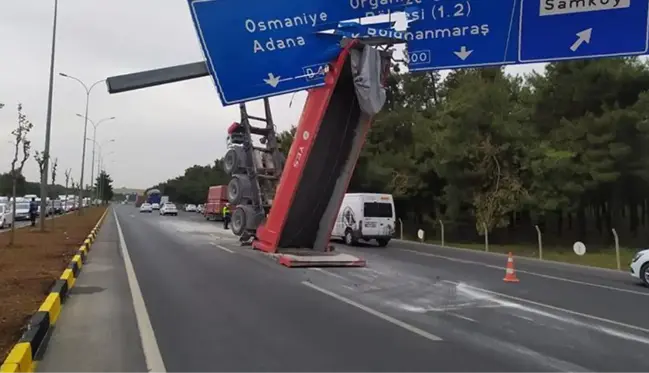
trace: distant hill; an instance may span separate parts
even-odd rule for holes
[[[123,187],[119,188],[116,188],[112,191],[114,191],[114,194],[119,194],[123,195],[130,194],[140,194],[144,193],[145,189],[138,189]]]

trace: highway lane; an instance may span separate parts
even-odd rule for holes
[[[649,307],[649,290],[636,282],[625,272],[613,271],[541,261],[516,258],[517,277],[522,281],[518,284],[503,283],[506,260],[506,256],[397,241],[384,250],[371,247],[345,248],[359,255],[389,258],[398,262],[420,264],[427,268],[428,276],[436,276],[436,270],[443,268],[455,273],[463,273],[459,280],[467,284],[477,284],[490,290],[544,304],[613,321],[638,327],[638,331],[649,334],[649,318],[646,311]]]
[[[182,213],[177,217],[161,217],[156,214],[140,214],[133,206],[118,206],[117,212],[167,371],[230,370],[347,371],[649,371],[646,351],[649,346],[649,331],[633,308],[645,309],[643,295],[555,280],[521,273],[521,284],[503,284],[497,257],[484,260],[480,257],[453,257],[456,261],[409,252],[407,245],[392,245],[386,249],[340,247],[345,251],[362,254],[370,262],[366,269],[286,269],[273,262],[268,256],[238,245],[235,238],[218,223],[205,221],[198,214]],[[596,304],[605,310],[595,312],[582,312],[581,304]],[[604,308],[608,298],[609,308],[618,301],[619,310],[609,315]],[[563,272],[553,267],[561,276],[571,276],[572,269]],[[534,271],[544,270],[538,264],[531,264]],[[605,314],[611,318],[605,320],[594,314]],[[482,260],[486,267],[470,262]]]
[[[285,269],[263,255],[235,245],[230,236],[219,231],[221,225],[209,222],[191,222],[180,217],[161,217],[155,214],[141,214],[124,205],[116,210],[167,371],[390,371],[471,370],[504,371],[520,370],[520,365],[494,358],[475,349],[444,341],[437,341],[434,335],[410,330],[314,290],[302,283],[311,277],[321,275],[310,271]],[[463,353],[473,359],[456,359],[455,353]],[[215,243],[229,250],[217,248]]]

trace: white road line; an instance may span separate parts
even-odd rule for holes
[[[516,272],[535,276],[548,279],[570,283],[587,286],[610,290],[626,293],[649,297],[649,292],[644,292],[626,289],[610,286],[569,279],[561,277],[553,276],[525,270],[516,269]],[[401,249],[400,250],[412,253],[418,255],[434,257],[460,263],[476,265],[505,271],[506,267],[502,266],[492,265],[475,261],[450,257],[441,255],[421,252],[415,250]]]
[[[554,306],[547,304],[526,299],[480,288],[462,283],[461,285],[467,288],[495,296],[533,305],[540,307],[549,309],[592,320],[594,320],[629,329],[646,333],[649,333],[649,329],[638,326],[612,320],[592,315],[570,310],[563,308]],[[457,286],[461,284],[458,282],[443,280],[443,282]]]
[[[512,315],[513,316],[530,322],[534,322],[534,320],[532,318],[520,315],[514,315],[516,314]]]
[[[313,267],[308,269],[315,271],[340,279],[347,281],[351,281],[351,280],[345,277],[335,273],[324,270],[320,268],[315,268]]]
[[[330,291],[317,286],[307,281],[302,281],[302,284],[315,290],[347,304],[355,307],[379,318],[427,339],[431,341],[441,341],[441,338],[416,327],[394,318],[379,311],[373,309]]]
[[[126,272],[134,309],[145,360],[149,372],[167,372],[161,354],[143,297],[128,250],[120,224],[114,208],[113,212],[117,228],[120,243],[121,251],[125,266]]]
[[[455,317],[458,318],[468,321],[472,322],[477,323],[477,321],[471,318],[458,314],[448,312],[447,314]]]
[[[234,253],[234,251],[228,248],[213,242],[210,242],[210,244],[222,250],[230,253]]]

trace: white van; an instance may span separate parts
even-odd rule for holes
[[[395,212],[393,198],[391,194],[347,193],[345,195],[335,222],[332,233],[332,238],[342,238],[347,245],[354,245],[360,240],[368,241],[371,240],[376,240],[379,246],[383,247],[387,245],[395,232]]]

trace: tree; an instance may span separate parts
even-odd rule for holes
[[[95,187],[97,188],[99,197],[104,204],[111,200],[112,200],[114,194],[112,184],[113,180],[111,178],[109,174],[102,170],[99,175],[96,179]]]
[[[5,196],[11,196],[13,187],[13,179],[11,171],[6,173],[0,174],[0,195]],[[16,195],[23,195],[27,194],[27,189],[28,184],[26,180],[22,174],[18,174],[16,182]]]
[[[228,175],[224,172],[222,162],[219,158],[211,165],[202,166],[196,165],[186,169],[183,176],[168,180],[153,187],[160,190],[163,195],[169,196],[170,200],[179,203],[188,203],[199,204],[205,202],[208,190],[210,186],[219,185],[227,185],[230,179]]]
[[[51,172],[52,186],[55,186],[57,169],[58,165],[58,158],[55,158],[52,164],[51,168]],[[53,228],[55,224],[54,220],[56,219],[51,219],[52,223]],[[47,195],[49,195],[50,189],[47,185],[48,192]],[[52,195],[50,198],[55,199],[55,196]]]
[[[77,196],[77,191],[75,182],[73,177],[71,177],[70,180],[72,192],[73,196]],[[78,209],[78,201],[75,197],[73,204],[73,207],[77,207]]]
[[[36,150],[34,155],[34,159],[37,163],[39,170],[39,175],[42,175],[44,171],[44,167],[47,155],[43,152]]]
[[[66,169],[64,173],[65,179],[65,193],[64,193],[66,197],[65,199],[63,209],[64,207],[64,211],[67,211],[67,205],[69,193],[69,189],[68,188],[71,174],[72,170],[70,169]]]
[[[280,151],[286,156],[288,156],[297,128],[293,125],[290,130],[278,133],[277,138],[278,143]]]
[[[31,143],[27,138],[27,136],[33,127],[32,123],[28,119],[23,111],[22,104],[18,104],[17,110],[18,114],[18,121],[17,126],[11,133],[14,139],[14,152],[13,159],[11,163],[11,169],[10,173],[12,180],[12,222],[15,221],[16,210],[17,184],[20,176],[22,178],[22,172],[25,164],[30,155]],[[15,224],[12,224],[9,243],[9,246],[13,246],[15,241]],[[22,158],[20,153],[22,147]]]
[[[434,232],[433,223],[443,219],[447,242],[474,241],[488,228],[490,242],[536,244],[535,224],[542,230],[544,245],[569,247],[578,239],[595,249],[612,244],[611,229],[615,229],[626,245],[642,246],[649,231],[649,62],[634,57],[548,63],[543,71],[522,76],[512,76],[497,68],[463,69],[450,72],[443,80],[438,73],[391,74],[386,81],[387,100],[383,110],[375,116],[348,188],[348,192],[385,192],[394,195],[397,216],[403,221],[406,235],[420,228]],[[202,203],[209,186],[228,183],[217,162],[212,166],[192,166],[183,175],[160,184],[161,192],[180,202]],[[289,152],[295,129],[278,134],[282,151]]]

